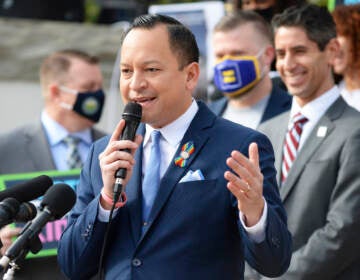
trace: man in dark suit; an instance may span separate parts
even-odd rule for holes
[[[208,104],[210,108],[215,114],[237,123],[256,129],[259,124],[277,115],[290,109],[292,97],[286,91],[282,89],[271,79],[270,75],[271,64],[274,60],[275,54],[271,29],[269,25],[263,18],[253,11],[239,11],[237,13],[226,15],[218,22],[213,31],[213,47],[215,56],[217,63],[214,68],[214,81],[220,91],[225,96]]]
[[[191,97],[199,77],[199,51],[193,34],[181,23],[170,17],[158,15],[146,15],[136,18],[130,30],[126,32],[122,45],[120,89],[124,102],[136,102],[142,106],[142,124],[134,141],[119,140],[126,121],[121,120],[112,135],[96,142],[82,171],[77,193],[77,202],[69,216],[69,223],[62,236],[58,250],[58,259],[65,274],[72,279],[87,279],[96,274],[100,263],[106,279],[242,279],[245,259],[256,269],[269,276],[280,276],[287,268],[291,246],[291,238],[286,226],[286,216],[278,195],[273,164],[274,159],[271,145],[267,138],[258,132],[217,117],[201,101],[197,102]],[[126,167],[127,174],[122,183],[126,188],[119,201],[112,201],[115,171]],[[111,223],[108,233],[108,243],[102,255],[102,246],[109,219]],[[157,170],[148,182],[148,178],[155,165]],[[116,209],[112,220],[110,212],[113,204]],[[150,197],[155,195],[153,203],[149,202]],[[159,188],[150,193],[149,188]]]
[[[4,134],[0,135],[0,174],[24,173],[29,172],[57,170],[67,170],[78,167],[85,161],[92,142],[106,135],[93,127],[101,115],[104,102],[104,94],[102,90],[103,79],[97,57],[92,56],[79,50],[62,50],[54,53],[47,57],[42,64],[40,71],[41,86],[44,99],[44,109],[39,122],[22,126]],[[57,265],[56,256],[26,260],[15,274],[15,279],[65,279]],[[78,166],[68,166],[67,157],[68,147],[64,140],[67,136],[71,136],[78,140],[77,147],[79,158]],[[0,236],[3,246],[0,250],[3,254],[12,242],[11,238],[19,234],[20,228],[4,227],[0,232]]]
[[[359,218],[360,208],[360,175],[359,171],[360,159],[360,114],[346,104],[340,95],[339,89],[335,86],[332,71],[332,66],[337,56],[339,47],[336,37],[335,24],[327,9],[312,5],[307,5],[297,8],[290,8],[273,19],[273,24],[277,57],[277,68],[289,91],[294,97],[291,111],[280,115],[261,125],[259,129],[270,137],[275,150],[276,166],[279,171],[278,178],[281,197],[288,215],[289,228],[293,236],[293,253],[289,270],[280,279],[292,280],[333,279],[354,280],[360,277],[360,222]]]

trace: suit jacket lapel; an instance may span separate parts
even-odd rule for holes
[[[127,185],[126,189],[127,201],[127,205],[129,213],[132,232],[135,244],[139,239],[141,234],[142,220],[142,200],[141,196],[142,194],[141,190],[142,178],[142,163],[143,147],[141,144],[134,156],[136,163],[133,170],[132,176]],[[141,124],[137,130],[137,134],[145,135],[145,125]]]
[[[24,131],[24,137],[26,144],[26,150],[29,155],[28,159],[31,159],[34,170],[54,170],[56,169],[47,139],[44,131],[40,123]]]
[[[105,136],[107,134],[97,129],[93,128],[92,127],[91,132],[92,140],[95,141]]]
[[[25,159],[31,162],[27,163],[32,166],[31,170],[56,170],[55,164],[47,138],[45,131],[40,123],[38,123],[25,128],[24,131],[25,151],[29,156]],[[104,133],[96,129],[92,129],[91,131],[93,139],[96,140],[104,136]]]
[[[187,131],[184,136],[175,154],[175,157],[179,156],[181,148],[184,144],[190,141],[193,141],[195,149],[193,154],[189,158],[187,163],[185,167],[180,167],[174,164],[174,158],[170,164],[161,181],[158,193],[155,199],[150,215],[149,220],[151,221],[148,227],[148,231],[151,227],[153,222],[159,214],[159,213],[166,203],[174,188],[178,183],[183,176],[188,172],[192,164],[199,154],[202,148],[207,141],[209,136],[204,132],[204,128],[208,127],[213,121],[215,117],[210,111],[204,104],[200,103],[199,106],[199,110]],[[146,233],[144,231],[144,236]]]
[[[324,140],[331,132],[334,127],[332,123],[328,119],[323,117],[315,127],[304,144],[294,162],[289,173],[287,178],[285,182],[282,186],[280,190],[281,199],[285,200],[290,191],[295,184],[300,174],[301,174],[307,163]],[[316,135],[318,130],[321,125],[327,127],[327,133],[325,137],[319,137]]]
[[[345,108],[345,103],[340,97],[328,110],[322,118],[318,122],[310,134],[308,138],[304,144],[294,162],[288,175],[287,179],[280,189],[280,195],[283,201],[287,198],[291,190],[296,184],[296,182],[305,167],[307,162],[309,162],[311,158],[315,153],[318,148],[323,142],[331,133],[335,127],[332,120],[339,118]],[[318,131],[324,129],[320,127],[326,127],[326,132],[324,136]]]

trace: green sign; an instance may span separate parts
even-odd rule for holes
[[[80,169],[75,169],[68,171],[56,171],[58,170],[51,171],[26,173],[16,174],[0,175],[0,191],[11,187],[41,175],[46,175],[52,178],[54,185],[60,183],[64,183],[76,190],[76,187],[79,181]],[[27,258],[50,256],[57,254],[57,248],[61,235],[67,224],[67,216],[65,215],[64,217],[58,220],[47,223],[43,229],[39,234],[39,238],[42,244],[43,248],[41,251],[36,254],[28,253]],[[40,197],[35,200],[31,201],[34,205],[38,207],[41,203],[42,197]],[[23,227],[25,224],[12,224],[12,226],[16,226]],[[62,199],[66,200],[66,196],[58,199]]]

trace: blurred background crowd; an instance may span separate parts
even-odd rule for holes
[[[0,166],[0,175],[15,173],[55,170],[69,170],[82,166],[67,166],[65,139],[68,133],[81,139],[79,160],[83,162],[93,141],[106,134],[111,133],[121,117],[123,105],[119,92],[119,48],[122,34],[136,16],[148,13],[166,13],[189,25],[196,37],[200,51],[201,76],[193,97],[207,102],[215,114],[256,129],[264,122],[291,109],[292,99],[288,92],[296,96],[297,87],[289,88],[282,79],[281,66],[292,63],[283,58],[277,65],[278,50],[274,46],[274,40],[270,25],[273,18],[289,7],[308,3],[323,7],[331,13],[330,19],[336,23],[336,31],[329,35],[336,37],[338,48],[331,64],[329,79],[334,75],[339,92],[346,103],[360,111],[360,0],[229,0],[225,1],[117,0],[0,0],[0,154],[4,163]],[[237,63],[245,65],[243,56],[251,56],[251,66],[242,73],[255,73],[247,88],[240,88],[237,92],[229,91],[214,81],[215,60],[219,61],[226,60],[229,55]],[[243,10],[253,10],[256,16],[229,17],[219,21],[224,15],[230,15]],[[316,137],[325,137],[327,131],[321,126]],[[37,121],[37,126],[22,126],[32,121]],[[318,65],[302,65],[306,69],[317,68]],[[321,26],[314,26],[313,32],[321,31]],[[308,44],[314,47],[315,40],[310,39]],[[315,47],[322,57],[323,49]],[[313,78],[321,84],[316,72]],[[359,174],[355,172],[349,177],[357,178]],[[87,105],[86,97],[93,102]],[[324,72],[329,64],[324,63]],[[49,145],[49,149],[44,149],[44,145]],[[354,184],[357,193],[359,186]],[[42,260],[38,266],[44,266]],[[331,170],[332,175],[338,171]],[[56,265],[55,258],[51,264]],[[30,141],[37,145],[31,146]],[[34,166],[30,161],[37,162]],[[18,152],[18,158],[13,158]],[[287,82],[291,86],[294,82]]]
[[[38,71],[41,61],[53,51],[70,47],[84,50],[100,57],[100,64],[104,77],[104,87],[108,96],[103,116],[98,125],[102,129],[110,132],[121,115],[122,103],[118,94],[118,81],[117,65],[121,30],[127,27],[129,22],[138,15],[147,13],[152,6],[193,5],[208,3],[221,3],[222,7],[221,11],[217,10],[212,20],[216,20],[223,14],[239,10],[254,10],[264,17],[267,21],[271,21],[272,16],[290,6],[308,2],[327,7],[331,11],[338,5],[346,5],[353,4],[360,1],[354,0],[285,0],[281,1],[271,0],[259,0],[255,1],[245,0],[207,1],[137,0],[130,1],[124,0],[70,0],[58,1],[36,0],[0,0],[0,60],[0,88],[2,103],[0,110],[0,119],[6,121],[1,121],[0,132],[6,131],[30,119],[34,120],[42,105],[42,100],[39,96]],[[205,41],[198,38],[199,47],[208,48],[207,58],[202,60],[202,76],[200,80],[196,95],[199,99],[208,100],[218,99],[222,96],[212,84],[212,68],[211,45],[209,40]],[[24,100],[17,105],[22,114],[11,114],[14,101]],[[207,25],[208,33],[215,23],[207,24],[194,17],[198,24]],[[213,16],[207,11],[206,21]],[[9,121],[9,114],[13,115]]]

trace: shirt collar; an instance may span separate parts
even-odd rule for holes
[[[197,101],[193,100],[190,106],[185,113],[181,115],[181,116],[171,123],[159,129],[163,138],[171,145],[175,147],[179,144],[185,133],[190,125],[191,122],[195,116],[198,110]],[[151,133],[154,129],[150,125],[146,124],[146,132],[144,138],[143,145],[145,146],[149,141]]]
[[[86,142],[84,143],[91,144],[92,142],[91,130],[90,128],[80,131],[73,133],[68,132],[65,128],[54,120],[44,111],[43,111],[41,115],[41,121],[43,126],[44,126],[50,145],[53,146],[61,142],[67,135],[71,135],[81,139],[81,141]]]
[[[313,122],[317,122],[325,113],[330,106],[337,100],[340,95],[340,92],[337,86],[335,86],[317,98],[310,102],[301,108],[294,98],[293,99],[290,116],[291,116],[290,120],[293,118],[295,114],[299,112],[306,117],[309,121]]]

